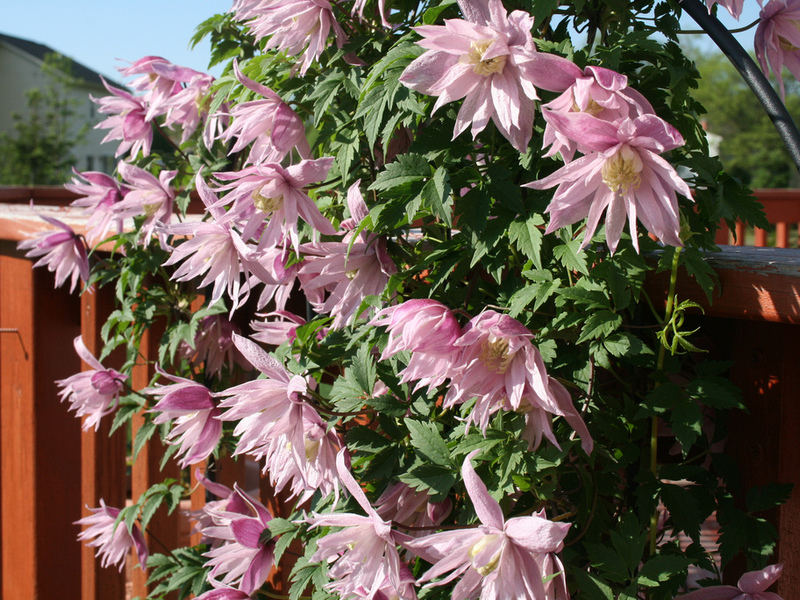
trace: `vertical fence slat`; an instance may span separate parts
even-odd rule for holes
[[[759,228],[755,228],[754,235],[754,245],[757,247],[765,247],[767,244],[767,231]]]
[[[109,438],[112,416],[103,419],[97,432],[91,430],[82,434],[81,460],[82,500],[83,517],[91,513],[87,507],[97,507],[101,498],[110,506],[121,507],[125,504],[127,488],[125,468],[125,428],[120,428]],[[125,591],[125,574],[114,567],[102,568],[93,548],[83,544],[82,551],[82,600],[101,600],[123,598]],[[106,287],[81,295],[81,333],[87,349],[96,357],[100,355],[103,347],[100,333],[102,325],[114,307],[113,288]],[[103,362],[108,367],[117,366],[109,359]]]
[[[80,518],[80,478],[76,467],[80,462],[80,424],[59,402],[55,381],[80,371],[80,362],[74,352],[67,354],[64,349],[71,348],[71,340],[79,333],[80,299],[63,289],[53,290],[53,275],[43,269],[32,270],[32,262],[17,253],[14,242],[2,241],[0,245],[0,327],[17,329],[18,333],[0,335],[2,363],[0,367],[0,446],[2,489],[3,598],[47,599],[80,597],[81,561],[75,538],[78,532],[73,522]]]
[[[135,502],[139,496],[153,485],[167,478],[180,479],[180,471],[175,460],[169,461],[161,471],[160,465],[164,452],[164,447],[156,434],[142,449],[132,467],[132,497]],[[167,516],[166,506],[162,506],[150,522],[146,536],[151,553],[165,553],[180,546],[179,515],[177,510]],[[162,330],[156,325],[144,334],[140,348],[139,364],[132,371],[132,387],[137,390],[148,386],[154,372],[154,365],[158,357],[158,345]],[[133,596],[147,596],[147,574],[137,567],[133,572]],[[139,428],[144,424],[144,417],[140,414],[133,417],[133,440]]]
[[[775,222],[775,228],[776,240],[775,247],[782,248],[787,248],[789,244],[788,226],[786,222]]]

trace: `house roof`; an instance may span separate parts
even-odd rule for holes
[[[45,45],[0,33],[0,42],[4,42],[37,59],[43,61],[48,54],[57,53],[59,52]],[[81,81],[101,86],[103,85],[100,74],[93,70],[71,59],[71,75],[75,78]],[[120,85],[110,80],[106,80],[113,85],[118,86]]]

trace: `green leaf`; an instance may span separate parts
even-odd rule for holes
[[[449,184],[449,177],[448,172],[443,166],[436,169],[433,177],[424,186],[421,193],[424,205],[430,208],[431,212],[442,220],[448,227],[452,227],[452,205],[451,188]]]
[[[139,453],[146,443],[153,436],[158,426],[152,421],[146,421],[137,431],[134,442],[133,449],[133,460],[135,461]]]
[[[687,455],[690,449],[702,432],[702,428],[704,417],[700,407],[693,399],[685,399],[676,405],[669,417],[670,427],[675,435],[680,444],[684,457]]]
[[[375,181],[368,190],[385,191],[391,190],[411,183],[421,181],[431,175],[431,167],[427,159],[422,155],[411,153],[399,155],[395,161],[386,165],[385,169],[378,174]]]
[[[601,338],[609,335],[615,331],[621,325],[622,321],[621,316],[609,310],[602,310],[593,313],[587,318],[584,325],[580,336],[577,342],[579,344],[591,339]]]
[[[370,346],[362,344],[359,348],[353,361],[350,367],[352,370],[355,381],[361,389],[367,396],[371,396],[374,388],[376,377],[376,369]]]
[[[544,224],[544,220],[540,214],[535,214],[524,220],[516,220],[511,223],[508,230],[509,238],[516,246],[528,259],[532,260],[537,269],[542,269],[541,251],[543,235],[542,230],[538,227]]]
[[[773,509],[783,504],[788,501],[793,488],[793,484],[768,483],[762,487],[754,487],[749,490],[746,497],[746,504],[748,511],[752,513]]]
[[[584,251],[580,249],[581,239],[575,239],[554,248],[554,255],[560,261],[564,267],[570,271],[575,271],[588,276],[588,265],[586,260],[586,256]]]
[[[703,520],[701,516],[697,501],[688,488],[672,484],[661,484],[660,496],[669,513],[672,522],[678,530],[683,531],[695,541],[699,543],[700,537],[700,526]]]
[[[581,597],[587,600],[615,600],[613,592],[610,586],[593,573],[580,569],[571,569],[570,571],[578,584],[578,588],[580,589]]]
[[[398,479],[419,491],[428,491],[433,496],[430,501],[440,501],[446,496],[457,480],[456,473],[452,470],[443,466],[432,464],[420,464],[410,469],[407,472],[399,474]]]
[[[156,512],[164,500],[164,494],[155,494],[148,497],[142,508],[141,517],[141,523],[142,529],[145,529]]]
[[[639,586],[646,587],[654,587],[677,576],[686,571],[691,562],[687,557],[681,555],[671,554],[662,554],[650,558],[643,566],[639,573],[637,582]]]
[[[410,433],[412,447],[418,455],[436,465],[451,466],[450,453],[435,424],[430,422],[423,422],[407,417],[404,421]]]

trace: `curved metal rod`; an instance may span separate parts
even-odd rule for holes
[[[777,130],[798,170],[800,173],[800,132],[777,93],[770,84],[767,78],[750,56],[733,36],[706,7],[700,0],[681,0],[681,6],[711,38],[723,52],[738,71],[760,102]]]

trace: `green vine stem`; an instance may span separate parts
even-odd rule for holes
[[[677,281],[677,277],[682,247],[675,247],[670,276],[669,290],[666,303],[664,323],[669,324],[672,319]],[[657,457],[658,435],[658,417],[654,415],[651,419],[650,452],[650,470],[655,478],[658,473]],[[658,508],[651,516],[649,539],[649,549],[651,557],[656,554],[656,548],[658,521]],[[656,367],[656,373],[663,370],[667,347],[660,343]]]

